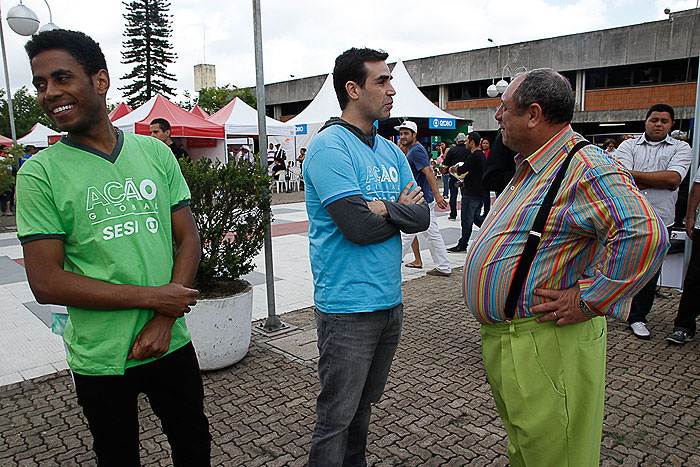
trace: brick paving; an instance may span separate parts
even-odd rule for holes
[[[385,396],[374,410],[368,448],[370,466],[507,465],[505,434],[492,400],[481,361],[478,327],[466,312],[460,296],[460,270],[450,278],[425,277],[404,283],[405,316],[403,337],[393,365]],[[610,322],[606,403],[601,466],[700,466],[700,346],[697,340],[682,347],[670,347],[666,342],[680,294],[664,289],[667,298],[658,299],[650,317],[651,341],[634,340],[624,325]],[[304,466],[314,420],[314,404],[318,386],[315,361],[290,356],[270,345],[270,338],[255,335],[248,356],[232,367],[204,375],[207,412],[214,440],[212,465],[235,466]],[[70,375],[64,372],[0,388],[0,466],[94,465],[90,436],[72,390]],[[141,404],[141,449],[143,466],[170,465],[167,442],[144,398]],[[293,333],[313,329],[313,313],[309,308],[283,315],[284,320],[299,327]]]

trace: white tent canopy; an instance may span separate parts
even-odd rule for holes
[[[420,91],[411,78],[402,61],[398,60],[392,72],[392,84],[396,92],[391,113],[391,118],[423,118],[460,119],[460,118],[446,112],[435,105]]]
[[[417,87],[408,73],[402,61],[398,60],[392,72],[392,84],[396,91],[393,101],[393,107],[391,113],[391,118],[417,118],[462,119],[444,111],[432,103]],[[296,147],[306,147],[310,141],[324,123],[332,117],[338,117],[342,114],[333,85],[332,74],[329,74],[320,90],[309,105],[299,114],[287,122],[295,125],[297,130]]]
[[[338,117],[342,114],[333,85],[332,73],[329,73],[321,88],[312,101],[303,111],[287,122],[296,125],[323,123],[332,117]]]
[[[225,126],[226,134],[228,136],[258,135],[258,118],[257,111],[237,97],[206,120]],[[289,136],[293,136],[295,132],[294,125],[266,117],[266,127],[267,135]]]
[[[36,147],[45,148],[49,146],[48,140],[49,136],[61,136],[61,134],[47,127],[40,123],[36,123],[28,134],[23,137],[18,139],[18,143],[24,145],[22,146],[32,145]]]

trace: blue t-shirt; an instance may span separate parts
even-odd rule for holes
[[[412,172],[417,184],[421,187],[425,202],[430,203],[434,200],[434,196],[426,175],[421,170],[426,167],[430,167],[430,158],[425,148],[419,143],[412,146],[408,151],[406,157],[410,165]]]
[[[310,143],[303,166],[306,204],[309,221],[310,260],[314,283],[314,299],[316,307],[322,312],[337,313],[369,312],[391,308],[401,303],[401,239],[399,233],[381,243],[358,245],[345,238],[324,208],[329,204],[344,197],[361,194],[368,201],[381,199],[396,202],[401,192],[409,182],[414,182],[407,159],[397,146],[377,135],[373,148],[362,142],[347,129],[339,125],[333,125],[320,132]]]

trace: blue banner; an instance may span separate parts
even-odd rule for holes
[[[452,118],[429,118],[429,129],[456,129],[456,119]]]
[[[295,125],[297,135],[303,135],[307,134],[307,124],[298,124],[300,125]]]

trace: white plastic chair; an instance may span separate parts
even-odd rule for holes
[[[290,169],[289,172],[290,176],[289,183],[289,189],[292,190],[296,191],[300,191],[300,175],[297,171],[293,170]]]
[[[275,182],[277,193],[279,193],[283,191],[286,191],[288,187],[286,179],[286,172],[285,170],[281,170],[279,171],[274,174],[278,176],[278,178]]]

